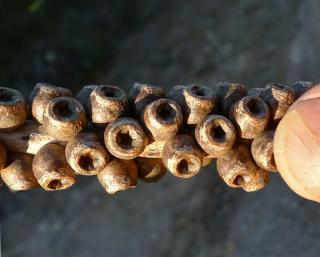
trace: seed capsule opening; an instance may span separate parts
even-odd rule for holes
[[[269,161],[271,165],[271,166],[276,167],[277,167],[276,164],[274,156],[274,154],[272,154]]]
[[[52,109],[53,113],[58,117],[63,118],[69,118],[73,116],[74,112],[75,112],[74,107],[69,101],[65,100],[61,100],[56,102]]]
[[[51,181],[50,181],[47,186],[49,188],[53,190],[59,189],[62,188],[62,183],[59,179],[55,179]]]
[[[176,117],[176,110],[168,103],[163,103],[159,105],[157,109],[157,114],[160,119],[164,122],[169,123],[174,121]]]
[[[104,96],[112,98],[117,98],[122,96],[122,93],[120,89],[115,87],[103,86],[104,87],[100,87],[102,88],[100,89]]]
[[[203,97],[208,95],[208,91],[207,88],[196,85],[192,86],[190,88],[191,93],[192,93],[197,96]]]
[[[193,163],[188,161],[189,160],[183,159],[181,160],[180,160],[177,166],[177,170],[179,174],[191,174],[195,172],[196,172],[196,167]]]
[[[247,103],[247,107],[251,114],[258,117],[263,117],[265,115],[266,111],[262,101],[260,101],[256,98],[251,98]]]
[[[80,168],[88,172],[98,170],[101,164],[101,163],[98,157],[91,153],[87,153],[80,156],[78,160],[78,164]]]
[[[10,102],[14,100],[15,99],[15,95],[12,91],[4,89],[0,89],[0,101],[3,102]]]
[[[124,149],[128,150],[133,148],[133,141],[134,141],[130,134],[130,132],[123,132],[119,131],[117,134],[116,139],[116,143],[123,149]]]
[[[215,139],[217,141],[222,143],[223,142],[226,140],[226,133],[224,129],[223,129],[221,125],[217,125],[219,126],[212,127],[211,131],[210,132],[211,137]]]
[[[238,187],[243,185],[244,181],[244,179],[241,175],[237,175],[234,179],[232,183],[233,185]]]

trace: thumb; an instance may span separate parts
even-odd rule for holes
[[[317,85],[301,97],[295,102],[281,121],[275,133],[274,148],[274,153],[275,159],[279,172],[290,188],[302,197],[315,201],[320,202],[320,85]]]

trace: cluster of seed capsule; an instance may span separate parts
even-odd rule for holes
[[[96,175],[99,181],[109,194],[137,186],[138,178],[147,182],[155,182],[162,178],[168,169],[176,177],[189,178],[195,175],[205,166],[216,159],[218,174],[228,186],[253,191],[263,188],[269,182],[269,172],[277,170],[273,155],[273,144],[274,132],[279,122],[293,102],[306,91],[314,86],[312,82],[300,81],[290,86],[273,83],[269,83],[265,88],[254,88],[248,91],[243,84],[220,82],[213,88],[198,85],[182,86],[174,86],[167,95],[163,88],[147,84],[135,83],[128,95],[119,87],[103,85],[91,85],[83,87],[73,98],[71,90],[39,82],[33,89],[27,102],[17,90],[1,87],[0,92],[0,171],[3,182],[13,191],[25,190],[39,186],[48,191],[67,189],[75,183],[77,175]]]

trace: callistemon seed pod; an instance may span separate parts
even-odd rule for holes
[[[1,142],[0,144],[0,170],[4,168],[6,166],[7,156],[7,151],[3,144]]]
[[[231,106],[236,102],[241,99],[247,94],[247,90],[245,86],[241,84],[229,82],[219,82],[216,86],[214,92],[216,96],[217,100],[218,113],[224,115],[224,116],[228,116],[230,111]]]
[[[257,165],[262,168],[266,170],[273,171],[277,171],[277,169],[274,157],[273,150],[274,134],[276,133],[272,130],[266,130],[255,138],[252,143],[251,148],[251,152],[254,159]]]
[[[72,92],[68,89],[51,85],[52,84],[44,83],[37,83],[36,85],[31,92],[29,99],[29,103],[31,107],[32,115],[33,116],[35,120],[41,124],[43,123],[43,117],[47,104],[52,100],[58,97],[70,97],[72,96]]]
[[[313,88],[316,84],[314,82],[306,81],[297,81],[291,85],[291,87],[295,93],[296,99],[298,98],[308,91],[309,89]]]
[[[8,156],[7,166],[1,170],[1,177],[4,182],[10,190],[15,191],[21,191],[31,189],[37,187],[38,183],[33,173],[32,169],[33,155],[22,153],[15,153],[11,152]]]
[[[143,114],[144,125],[148,130],[152,136],[154,140],[158,140],[163,141],[168,139],[178,133],[182,125],[183,119],[182,113],[179,105],[175,102],[171,100],[167,99],[160,99],[153,102],[146,107]]]
[[[188,125],[195,125],[201,120],[208,115],[213,112],[216,104],[216,100],[214,92],[211,88],[205,86],[197,85],[183,86],[180,85],[173,87],[169,94],[170,99],[176,101],[180,106],[182,110],[185,120]]]
[[[69,165],[66,159],[65,154],[65,147],[57,143],[48,143],[40,149],[34,157],[32,165],[33,172],[40,186],[47,191],[51,191],[60,190],[66,189],[72,186],[75,182],[75,173]]]
[[[134,83],[131,90],[130,91],[128,96],[130,104],[133,109],[134,115],[139,119],[141,115],[146,106],[156,100],[163,98],[165,98],[166,95],[164,89],[161,87],[155,86],[148,84]]]
[[[247,96],[236,102],[231,108],[230,111],[230,118],[234,123],[239,133],[240,137],[247,139],[251,139],[255,137],[259,134],[264,131],[268,124],[270,113],[268,106],[264,102],[260,97],[254,96]]]
[[[110,155],[106,150],[98,135],[94,133],[88,132],[81,132],[71,139],[67,144],[65,154],[66,154],[66,158],[69,164],[76,173],[82,175],[95,175],[104,168],[109,161]]]
[[[59,97],[50,101],[47,105],[44,115],[43,122],[43,126],[46,132],[57,139],[62,140],[68,140],[83,130],[87,125],[87,121],[85,112],[83,107],[80,102],[73,98],[69,97]]]
[[[152,139],[148,139],[148,144],[143,151],[139,156],[141,157],[150,158],[160,158],[162,157],[162,153],[164,145],[167,142],[165,141],[155,141]]]
[[[203,153],[194,138],[188,135],[184,134],[180,134],[173,137],[168,140],[164,146],[162,155],[162,159],[164,164],[169,171],[174,175],[178,177],[185,178],[191,178],[199,172],[202,167],[203,163]]]
[[[224,181],[228,186],[235,188],[241,188],[247,191],[253,191],[258,190],[266,186],[269,180],[268,177],[268,173],[257,166],[252,159],[250,151],[250,147],[242,144],[236,144],[232,149],[222,156],[217,159],[217,170],[219,175]]]
[[[91,119],[93,124],[97,126],[101,126],[105,127],[109,123],[117,119],[118,118],[126,115],[128,111],[128,99],[124,91],[118,87],[112,86],[102,85],[95,88],[90,95],[90,103],[89,103],[91,111]]]
[[[114,156],[120,159],[133,159],[139,156],[144,150],[148,143],[148,139],[143,129],[137,120],[130,118],[124,117],[126,118],[120,118],[112,122],[106,127],[104,135],[105,144],[109,152]]]
[[[160,180],[166,173],[166,168],[163,163],[162,159],[150,158],[144,158],[138,157],[140,158],[135,159],[138,169],[138,177],[145,182],[156,182]]]
[[[36,154],[40,148],[46,144],[55,140],[55,138],[47,134],[42,126],[35,122],[36,121],[27,120],[23,126],[12,132],[4,132],[0,133],[0,140],[4,145],[8,151],[15,152],[34,154]]]
[[[26,120],[27,116],[26,106],[25,101],[21,93],[14,89],[4,87],[0,87],[0,132],[7,131],[12,131],[18,128],[23,125]]]
[[[114,158],[116,159],[111,160],[102,171],[98,172],[97,176],[100,183],[103,187],[109,194],[113,194],[117,192],[132,188],[135,188],[137,184],[138,172],[137,166],[134,160],[125,160]]]
[[[231,149],[235,142],[236,138],[236,132],[235,128],[231,122],[225,117],[220,115],[209,115],[200,122],[197,126],[195,132],[195,136],[198,143],[205,152],[210,155],[211,158],[216,158],[224,154]]]
[[[265,91],[262,97],[265,103],[269,106],[270,112],[270,122],[276,125],[280,120],[286,113],[289,108],[293,103],[295,101],[296,97],[295,93],[293,89],[285,85],[274,83],[270,83],[265,87]]]
[[[82,87],[78,93],[76,94],[75,99],[79,101],[82,105],[87,113],[88,119],[90,118],[91,120],[92,112],[91,114],[91,109],[90,96],[94,89],[95,89],[99,86],[97,85],[87,85],[83,87]]]

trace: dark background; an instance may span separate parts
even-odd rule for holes
[[[0,86],[19,88],[26,96],[37,81],[43,81],[70,88],[75,92],[85,84],[104,83],[117,85],[127,90],[135,81],[148,82],[168,88],[176,84],[198,83],[213,86],[220,80],[235,81],[246,84],[250,87],[261,87],[270,81],[288,83],[297,80],[319,80],[320,54],[320,0],[271,0],[265,1],[237,0],[126,0],[57,1],[41,0],[0,0]],[[122,256],[142,257],[157,256],[237,257],[254,256],[320,256],[320,207],[316,204],[295,196],[285,185],[277,173],[272,175],[270,185],[263,191],[250,194],[227,188],[218,177],[212,165],[190,180],[177,179],[169,174],[157,184],[140,184],[136,189],[109,196],[103,190],[95,177],[81,178],[73,188],[62,192],[48,193],[39,189],[13,194],[3,187],[0,191],[0,211],[3,256],[79,257]]]

